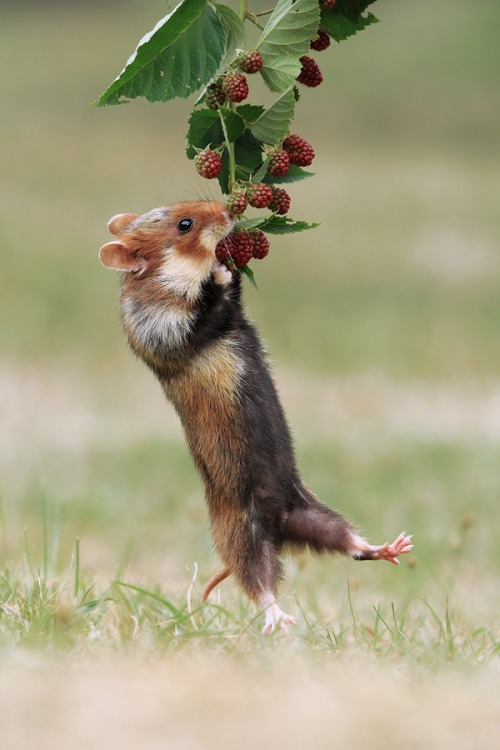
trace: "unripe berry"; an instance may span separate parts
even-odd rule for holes
[[[247,98],[249,91],[248,84],[246,78],[243,74],[233,73],[229,73],[223,77],[222,90],[228,99],[232,102],[238,103]]]
[[[324,0],[324,1],[322,4],[325,9],[329,9],[331,8],[336,4],[336,0]]]
[[[266,208],[272,200],[273,196],[271,187],[262,183],[252,185],[246,190],[246,195],[248,202],[252,207],[259,208]]]
[[[244,213],[247,207],[247,201],[244,193],[236,192],[238,193],[231,193],[226,200],[226,204],[229,212],[235,215],[240,215]]]
[[[268,165],[268,173],[273,176],[284,176],[289,171],[290,161],[287,151],[280,149],[271,153]]]
[[[277,214],[281,215],[285,215],[288,211],[291,203],[291,199],[287,191],[281,188],[277,187],[273,187],[272,190],[273,198],[271,202],[268,207],[272,211]]]
[[[245,73],[249,74],[253,74],[258,72],[263,66],[263,60],[261,54],[257,50],[252,52],[240,54],[237,60],[238,67]]]
[[[253,246],[253,257],[256,259],[262,259],[268,255],[270,246],[270,243],[265,233],[260,230],[251,230],[249,234],[251,238]]]
[[[300,83],[309,87],[316,87],[323,81],[323,77],[319,68],[319,67],[314,59],[305,55],[299,58],[302,65],[301,70],[296,80]]]
[[[214,110],[218,109],[226,100],[226,96],[222,90],[221,83],[217,81],[211,84],[207,87],[207,91],[205,95],[205,103],[207,107]]]
[[[295,134],[292,134],[285,139],[283,143],[283,149],[287,151],[290,159],[290,163],[299,166],[310,166],[315,156],[314,150],[308,142],[300,136]]]
[[[318,37],[310,42],[310,48],[316,51],[322,51],[326,49],[330,46],[331,42],[330,36],[325,32],[318,28]]]
[[[194,158],[195,167],[198,174],[207,179],[212,179],[218,176],[222,168],[222,159],[219,153],[207,147],[206,149],[197,154]]]

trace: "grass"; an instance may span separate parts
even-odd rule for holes
[[[399,568],[304,556],[288,562],[282,605],[299,619],[293,632],[266,639],[260,635],[261,615],[226,581],[204,606],[199,595],[218,563],[211,544],[201,490],[176,419],[151,376],[130,356],[119,332],[116,279],[99,268],[96,257],[110,215],[217,191],[196,178],[183,153],[185,125],[192,102],[153,107],[144,103],[96,111],[88,107],[118,71],[137,40],[165,10],[163,2],[8,7],[1,21],[3,182],[0,188],[0,237],[5,288],[0,297],[0,621],[2,740],[6,747],[117,747],[234,748],[284,740],[290,748],[335,746],[493,748],[498,724],[498,566],[499,336],[498,181],[494,161],[498,100],[493,3],[454,2],[406,4],[380,0],[376,12],[384,22],[328,52],[320,63],[332,95],[304,91],[296,127],[317,149],[315,180],[293,188],[294,217],[321,221],[319,230],[287,240],[275,239],[270,256],[257,270],[259,292],[246,288],[247,307],[268,341],[305,480],[320,497],[353,519],[374,543],[406,530],[415,534],[416,550]]]

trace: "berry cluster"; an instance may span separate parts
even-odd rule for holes
[[[258,209],[266,209],[279,216],[285,216],[290,209],[291,199],[287,191],[281,186],[273,184],[275,177],[277,182],[293,181],[293,176],[283,180],[290,170],[291,165],[302,168],[310,166],[315,156],[314,148],[302,136],[291,133],[279,144],[262,144],[263,159],[267,165],[267,177],[263,181],[253,182],[251,172],[248,178],[238,178],[229,184],[230,191],[226,198],[227,211],[234,217],[240,218],[249,206]],[[265,64],[260,51],[239,52],[231,66],[207,87],[203,103],[210,109],[216,110],[223,106],[230,109],[247,99],[249,92],[247,76],[259,72]],[[216,246],[216,254],[218,259],[232,269],[243,269],[251,259],[262,259],[269,254],[269,241],[265,233],[258,229],[244,231],[237,228]],[[216,142],[213,148],[209,146],[197,152],[194,161],[197,173],[208,179],[218,178],[222,169],[225,144]],[[315,60],[306,54],[300,57],[301,69],[296,81],[308,87],[316,87],[322,82],[323,76]],[[330,36],[320,28],[315,38],[310,40],[310,49],[319,52],[328,48],[331,42]],[[323,7],[330,8],[335,4],[335,0],[319,0]]]
[[[219,261],[225,263],[230,267],[243,268],[253,258],[258,259],[262,259],[268,255],[270,244],[268,239],[264,232],[257,230],[245,231],[235,230],[218,243],[216,247],[216,256]]]

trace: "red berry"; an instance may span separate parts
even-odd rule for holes
[[[268,207],[272,211],[277,214],[281,215],[285,215],[288,211],[291,203],[291,199],[287,191],[281,188],[277,187],[272,187],[273,198],[271,202]]]
[[[331,40],[329,35],[325,32],[318,28],[318,35],[317,39],[311,40],[310,44],[310,48],[316,51],[322,51],[326,49],[330,46]]]
[[[301,70],[296,80],[300,83],[309,87],[316,87],[323,81],[323,77],[319,68],[319,67],[314,59],[305,55],[299,58],[302,65]]]
[[[243,74],[229,73],[223,77],[222,90],[223,92],[231,102],[240,102],[247,98],[249,92],[248,85],[246,78]]]
[[[220,106],[226,101],[226,96],[222,90],[221,83],[217,81],[211,84],[207,87],[207,91],[205,95],[205,104],[211,109],[216,110]]]
[[[290,161],[289,155],[286,150],[280,149],[271,153],[268,165],[268,173],[273,176],[284,176],[289,171]]]
[[[216,257],[220,262],[231,261],[232,257],[233,247],[232,238],[231,240],[232,235],[228,235],[221,240],[219,242],[216,246],[215,251]]]
[[[336,0],[324,0],[323,4],[322,2],[324,8],[326,9],[330,9],[331,8],[336,4]]]
[[[261,54],[257,51],[247,53],[243,53],[238,57],[237,62],[239,67],[244,73],[251,74],[257,73],[263,66],[263,60]]]
[[[248,232],[242,231],[238,231],[231,233],[230,237],[232,245],[231,254],[231,258],[237,267],[243,267],[253,256],[253,245],[252,240]]]
[[[314,150],[308,142],[300,136],[293,133],[292,135],[288,136],[283,143],[283,149],[287,151],[290,159],[290,163],[299,166],[309,166],[312,162],[315,156]]]
[[[207,179],[212,179],[218,176],[222,167],[222,159],[219,153],[207,147],[206,149],[197,154],[194,158],[195,167],[198,174]]]
[[[272,200],[273,196],[271,187],[265,184],[261,183],[260,184],[252,185],[246,190],[246,196],[249,204],[256,208],[266,208]]]
[[[253,245],[253,257],[256,259],[262,259],[268,255],[270,246],[270,243],[265,233],[259,230],[253,230],[249,232]]]
[[[238,193],[231,193],[226,200],[226,204],[229,212],[235,215],[240,215],[244,213],[247,207],[247,201],[244,193],[236,192]]]

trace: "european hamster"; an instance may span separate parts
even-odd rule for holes
[[[204,482],[212,534],[224,568],[206,584],[204,600],[221,580],[232,574],[246,595],[263,608],[265,615],[264,634],[297,621],[278,607],[276,595],[282,576],[280,553],[308,548],[314,552],[340,553],[361,560],[384,559],[399,565],[398,556],[411,550],[411,538],[401,533],[392,544],[373,546],[357,534],[345,517],[321,503],[302,483],[296,464],[290,431],[270,371],[263,345],[253,324],[246,318],[241,301],[241,272],[231,272],[216,260],[215,247],[231,231],[235,222],[222,202],[196,201],[156,208],[144,214],[120,214],[112,218],[107,227],[116,238],[99,249],[103,266],[120,272],[122,324],[132,350],[151,368],[179,415],[195,464]]]

